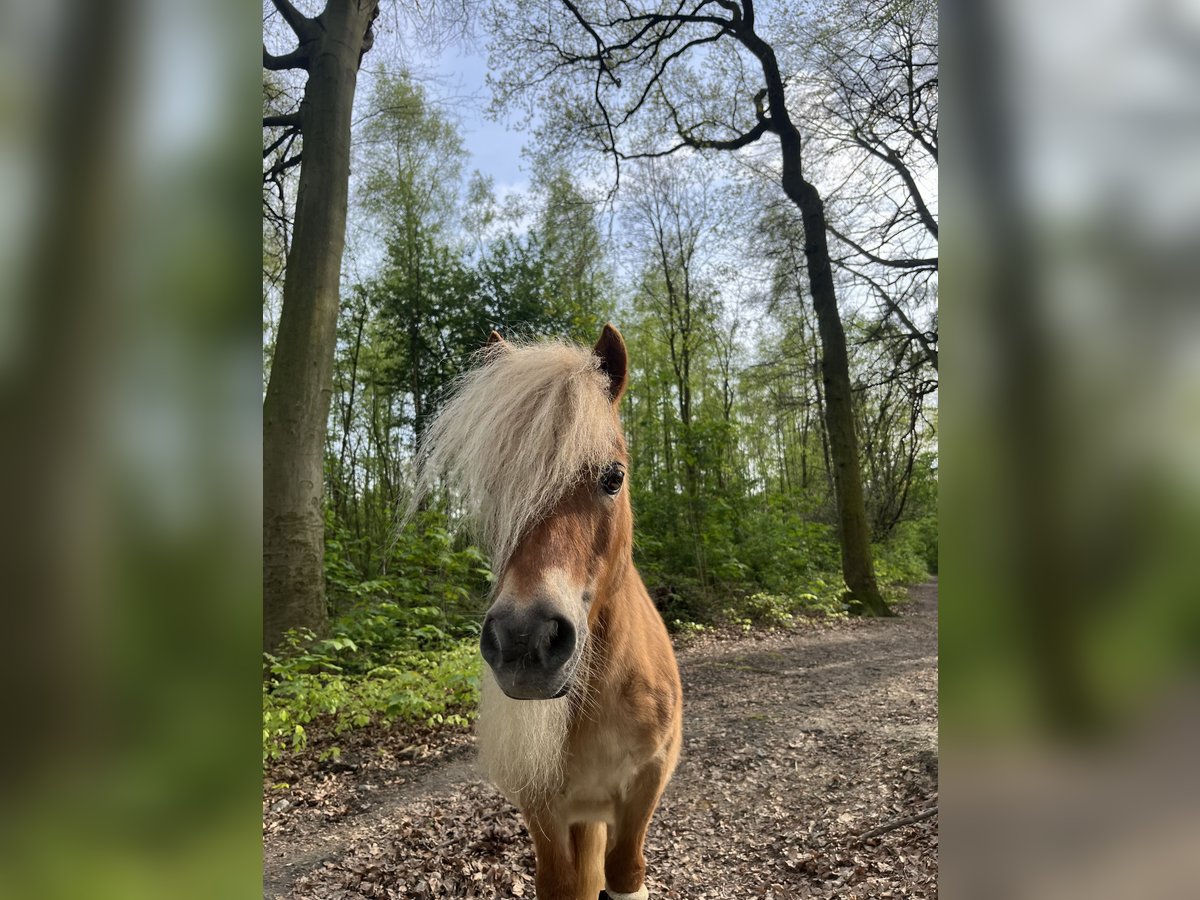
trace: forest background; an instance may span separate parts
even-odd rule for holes
[[[725,152],[716,146],[663,153],[594,144],[580,124],[588,98],[571,98],[579,79],[541,84],[531,74],[540,62],[522,30],[537,10],[498,5],[467,23],[464,9],[406,18],[384,3],[360,72],[351,134],[350,201],[324,457],[323,598],[275,617],[268,589],[263,753],[270,758],[305,746],[314,719],[341,731],[381,720],[466,725],[478,683],[476,640],[492,573],[461,525],[453,497],[442,497],[405,520],[416,448],[439,403],[494,327],[510,339],[556,337],[591,344],[607,320],[619,325],[630,349],[630,387],[620,409],[631,451],[630,485],[636,517],[635,560],[668,627],[688,635],[717,627],[783,626],[803,615],[889,614],[904,585],[937,572],[937,200],[938,58],[936,6],[907,0],[837,0],[819,4],[781,3],[759,9],[787,77],[788,110],[804,136],[806,176],[824,196],[831,259],[846,350],[866,526],[880,599],[873,608],[858,602],[843,577],[834,471],[839,448],[828,433],[822,338],[811,298],[802,213],[779,189],[779,151],[774,139]],[[272,375],[304,140],[296,125],[306,74],[281,65],[264,69],[264,386]],[[750,109],[739,53],[679,45],[697,59],[664,71],[647,106],[696,117],[689,104],[728,85]],[[474,93],[439,72],[453,50],[478,69],[483,46],[491,50],[488,90]],[[264,41],[280,60],[294,38],[273,4],[264,4]],[[484,113],[524,134],[520,182],[512,180],[516,141],[499,139]],[[628,115],[626,129],[637,146],[654,145],[653,123]],[[491,134],[495,147],[472,142]]]

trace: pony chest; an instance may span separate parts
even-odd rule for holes
[[[590,744],[573,749],[560,801],[564,815],[570,822],[613,821],[616,805],[627,796],[645,761],[625,744],[600,739]]]

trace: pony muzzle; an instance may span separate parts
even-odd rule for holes
[[[480,641],[481,653],[502,691],[510,698],[521,700],[543,700],[561,697],[569,692],[585,636],[570,618],[549,603],[523,604],[502,599],[491,608],[484,620]]]

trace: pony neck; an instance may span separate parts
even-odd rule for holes
[[[617,565],[619,569],[598,593],[593,604],[593,614],[590,618],[589,625],[601,637],[613,623],[629,616],[632,610],[632,601],[643,588],[637,571],[633,563],[631,551],[626,549]]]

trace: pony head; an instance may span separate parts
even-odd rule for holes
[[[608,324],[592,349],[559,342],[509,343],[493,333],[478,365],[461,378],[448,401],[427,431],[422,444],[418,497],[440,476],[464,502],[477,537],[488,552],[497,578],[492,602],[482,625],[480,648],[494,681],[509,699],[546,700],[567,696],[584,666],[589,633],[605,597],[610,595],[630,566],[632,515],[624,480],[628,456],[616,409],[627,384],[627,356],[623,338]]]

